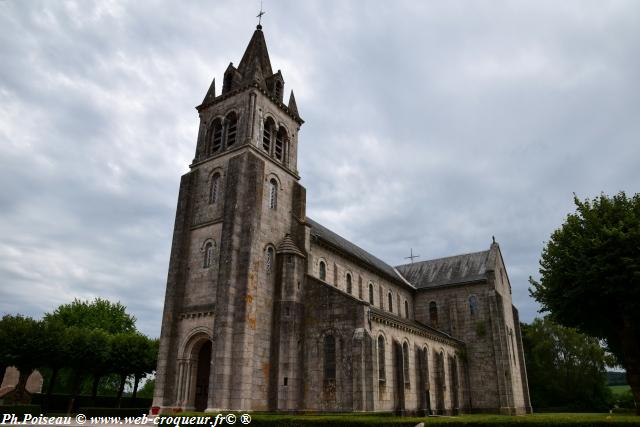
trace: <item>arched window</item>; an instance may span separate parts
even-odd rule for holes
[[[404,301],[405,313],[405,317],[408,318],[409,318],[409,306],[407,300]]]
[[[431,326],[436,327],[438,326],[438,310],[437,305],[435,301],[431,301],[429,304],[429,315]]]
[[[211,204],[215,204],[218,198],[219,189],[220,175],[219,173],[215,173],[212,177],[209,198],[209,203]]]
[[[282,161],[284,154],[284,148],[287,137],[286,131],[284,127],[280,127],[278,131],[276,136],[275,147],[274,153],[277,160]]]
[[[222,122],[218,119],[213,122],[210,128],[210,140],[208,152],[208,156],[217,152],[221,149],[222,145]]]
[[[346,276],[346,282],[347,292],[350,294],[352,294],[352,278],[350,273],[347,273]]]
[[[325,386],[335,384],[336,374],[336,359],[335,342],[335,338],[331,335],[326,335],[324,338],[324,382]]]
[[[358,297],[361,301],[363,298],[363,287],[362,278],[363,277],[359,276],[358,285]]]
[[[381,334],[377,339],[378,360],[378,364],[379,382],[386,382],[385,359],[385,342],[384,338]]]
[[[204,248],[204,253],[203,268],[208,268],[212,265],[214,248],[213,243],[213,242],[208,241],[210,242],[207,242]]]
[[[265,270],[267,274],[271,274],[271,273],[273,269],[274,257],[274,251],[273,247],[269,246],[266,250],[265,257]]]
[[[393,312],[393,300],[391,292],[389,292],[388,295],[388,308],[390,312]]]
[[[373,284],[371,283],[369,283],[369,302],[372,306],[374,303],[374,293]]]
[[[407,342],[405,341],[402,348],[403,350],[403,371],[404,381],[405,387],[409,387],[410,383],[409,370],[409,347]]]
[[[277,181],[273,178],[270,180],[269,187],[269,206],[272,210],[277,208],[277,197],[278,185]]]
[[[475,295],[471,295],[470,297],[469,295],[469,305],[470,315],[474,317],[477,313],[478,309],[478,301],[476,296]]]
[[[237,128],[237,117],[235,113],[231,111],[226,117],[226,122],[227,126],[226,131],[226,146],[228,147],[232,146],[236,142]]]
[[[325,281],[326,279],[326,265],[324,261],[320,261],[319,266],[319,279]]]
[[[262,146],[263,150],[270,154],[271,154],[271,144],[274,137],[275,127],[275,122],[270,117],[265,120],[263,131],[263,139]]]

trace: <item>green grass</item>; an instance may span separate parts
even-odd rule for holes
[[[589,414],[567,413],[546,413],[518,416],[488,415],[465,415],[453,417],[442,416],[436,417],[400,417],[385,415],[361,414],[346,415],[342,414],[316,415],[256,414],[251,414],[252,418],[251,426],[317,427],[322,426],[343,426],[362,427],[366,426],[389,427],[412,427],[419,423],[424,422],[425,426],[447,426],[457,424],[467,426],[487,426],[516,425],[520,427],[533,426],[597,426],[615,424],[640,426],[640,416],[629,414]],[[206,414],[182,413],[177,416],[210,416],[213,414]],[[236,425],[242,425],[237,420]]]
[[[614,386],[609,386],[614,396],[619,396],[617,395],[625,394],[629,389],[630,391],[630,386],[628,385],[612,385]]]

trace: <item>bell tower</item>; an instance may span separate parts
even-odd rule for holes
[[[273,72],[262,27],[258,24],[237,67],[230,63],[224,73],[221,93],[217,94],[215,78],[197,109],[200,121],[195,153],[190,169],[181,179],[166,290],[153,412],[184,410],[262,410],[295,406],[301,380],[296,349],[301,329],[300,283],[306,267],[306,191],[299,183],[297,164],[298,131],[303,123],[292,91],[287,104],[283,102],[285,83],[281,70]],[[280,320],[285,317],[292,329],[282,330]]]

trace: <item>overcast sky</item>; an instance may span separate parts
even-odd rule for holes
[[[524,321],[532,321],[539,307],[528,295],[527,276],[538,274],[538,260],[545,241],[573,209],[572,192],[583,198],[620,191],[637,192],[640,179],[640,2],[636,1],[299,1],[265,0],[263,25],[273,68],[283,70],[286,94],[293,88],[304,123],[299,136],[299,170],[307,190],[308,215],[391,264],[405,263],[411,247],[421,260],[488,249],[493,234],[500,244],[512,284],[514,299]],[[154,337],[159,333],[179,179],[193,158],[198,127],[196,110],[215,75],[220,83],[228,62],[238,63],[255,27],[259,1],[31,1],[0,0],[0,313],[21,313],[38,317],[62,303],[99,296],[121,301],[137,317],[140,330]]]

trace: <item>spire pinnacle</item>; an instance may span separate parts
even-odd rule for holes
[[[257,27],[257,29],[260,30],[262,29],[261,20],[262,16],[266,13],[263,9],[262,0],[261,0],[260,9],[258,15],[255,16],[259,19]]]
[[[207,93],[204,98],[202,104],[205,104],[214,100],[216,96],[215,79],[216,78],[214,78]]]
[[[294,115],[299,117],[299,113],[297,107],[293,91],[293,89],[290,94],[290,96],[288,104],[288,110]]]

